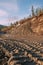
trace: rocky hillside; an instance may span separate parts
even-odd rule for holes
[[[15,23],[9,31],[10,33],[15,34],[13,33],[18,34],[23,34],[24,35],[26,33],[34,33],[43,35],[43,14],[39,16],[35,16],[31,18],[24,19],[18,22],[15,26]]]
[[[12,25],[10,26],[9,26],[3,30],[7,32],[8,33],[1,37],[7,38],[20,39],[26,39],[30,41],[41,41],[42,43],[43,39],[43,14],[39,15],[41,16],[36,16],[29,18],[18,21],[20,22],[15,22],[17,23]]]

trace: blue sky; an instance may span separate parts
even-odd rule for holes
[[[31,13],[31,7],[33,4],[34,8],[41,7],[43,7],[43,0],[0,0],[0,24],[7,25],[9,25],[12,21],[12,23],[16,21],[17,20],[21,19],[25,17],[28,17]]]

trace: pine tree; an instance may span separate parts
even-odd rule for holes
[[[32,16],[35,16],[34,9],[33,5],[32,8]]]

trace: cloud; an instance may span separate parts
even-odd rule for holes
[[[5,25],[10,25],[10,24],[15,22],[19,20],[18,17],[19,16],[12,16],[14,17],[10,16],[12,17],[4,18],[2,16],[2,20],[0,17],[0,24]]]
[[[14,0],[15,2],[14,3],[10,1],[11,2],[0,2],[0,24],[5,25],[10,25],[11,21],[12,23],[15,22],[18,18],[14,16],[15,17],[11,17],[10,22],[8,18],[8,17],[13,16],[12,12],[13,14],[15,11],[16,14],[19,10],[19,7],[16,1],[16,0]],[[14,12],[13,12],[13,11],[14,11]]]
[[[0,22],[1,25],[6,25],[7,26],[11,24],[11,21],[10,23],[8,19],[1,19]]]
[[[9,21],[8,23],[6,19],[2,19],[1,21],[0,19],[0,23],[1,25],[5,25],[9,24]]]
[[[18,3],[17,5],[17,1],[16,3],[6,2],[2,2],[1,1],[0,6],[5,8],[9,10],[15,10],[13,11],[18,12],[19,8]]]
[[[0,17],[4,16],[8,16],[8,13],[5,11],[0,9]]]

